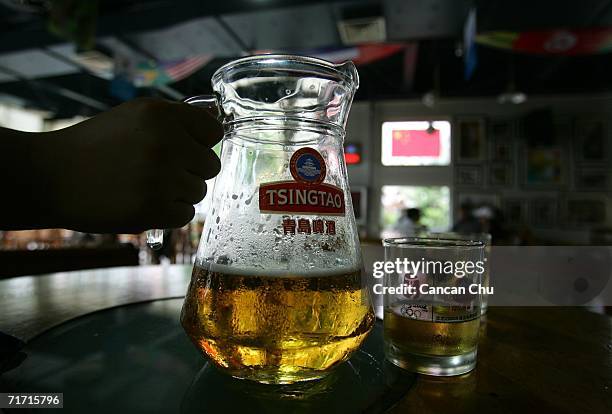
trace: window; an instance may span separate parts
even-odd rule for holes
[[[383,122],[382,127],[382,164],[386,166],[421,166],[436,165],[441,166],[450,165],[451,153],[450,143],[451,131],[450,121],[411,121],[409,122]]]
[[[401,234],[399,222],[405,209],[412,208],[418,208],[421,212],[420,224],[425,225],[428,231],[447,231],[450,227],[450,191],[448,186],[383,186],[381,194],[381,235],[383,238],[388,237],[397,237],[406,236],[406,234]]]

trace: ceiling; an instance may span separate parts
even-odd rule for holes
[[[193,56],[202,57],[196,71],[184,79],[163,84],[138,87],[131,92],[137,96],[161,96],[173,99],[210,91],[210,76],[221,65],[237,57],[261,51],[285,51],[310,54],[324,54],[330,51],[355,46],[344,43],[339,28],[339,22],[350,21],[364,24],[376,19],[378,25],[371,25],[373,35],[383,36],[378,42],[403,46],[383,58],[359,65],[361,84],[357,99],[416,98],[435,88],[441,96],[466,96],[497,95],[506,89],[512,80],[516,87],[530,94],[604,91],[612,89],[612,54],[604,53],[579,56],[522,54],[484,46],[479,46],[476,70],[469,80],[464,79],[463,34],[465,21],[471,6],[476,7],[478,32],[612,27],[612,2],[605,0],[542,0],[538,1],[466,0],[382,0],[374,1],[227,0],[221,1],[121,0],[104,0],[99,2],[94,25],[84,25],[95,33],[95,49],[110,59],[111,67],[99,71],[86,64],[74,41],[52,33],[49,29],[50,16],[58,15],[49,5],[54,1],[31,1],[0,0],[0,95],[20,100],[24,105],[45,110],[60,118],[78,114],[89,115],[116,105],[124,99],[112,90],[120,84],[113,81],[123,60],[159,65]]]

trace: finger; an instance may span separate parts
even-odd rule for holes
[[[157,226],[163,228],[178,228],[182,227],[188,223],[194,218],[195,214],[195,209],[193,205],[187,203],[179,202],[175,202],[170,205],[167,211],[161,219],[163,226]]]
[[[203,179],[208,179],[212,178],[218,174],[221,167],[221,163],[219,158],[213,150],[197,144],[194,144],[189,153],[185,158],[185,167],[188,172]]]
[[[172,106],[173,114],[178,120],[184,129],[189,135],[199,143],[210,148],[220,141],[223,136],[223,129],[220,122],[207,110],[184,103],[174,103]]]
[[[206,196],[207,188],[205,181],[187,172],[186,171],[176,188],[177,192],[175,199],[177,201],[193,205],[198,203]]]

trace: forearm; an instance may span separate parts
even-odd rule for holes
[[[55,137],[50,133],[30,133],[0,128],[0,187],[1,191],[0,210],[0,230],[13,230],[58,227],[63,226],[57,214],[57,201],[54,193],[53,172],[50,161],[54,156],[53,146]]]

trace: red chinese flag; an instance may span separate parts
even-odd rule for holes
[[[433,130],[431,133],[426,130],[394,130],[392,134],[392,156],[429,156],[436,157],[440,156],[440,130]]]

